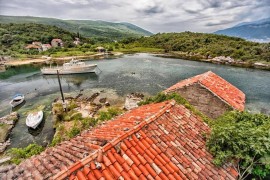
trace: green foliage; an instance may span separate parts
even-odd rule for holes
[[[81,40],[82,36],[86,37],[90,37],[93,42],[97,41],[100,42],[110,42],[128,37],[138,37],[148,35],[153,34],[139,27],[132,24],[126,23],[115,23],[102,21],[82,20],[63,20],[50,18],[30,17],[3,16],[0,16],[1,23],[35,23],[48,25],[55,26],[59,28],[62,28],[67,31],[73,32],[77,38],[79,35]],[[6,33],[8,31],[3,31]],[[46,36],[43,37],[46,38]]]
[[[22,160],[26,159],[34,155],[41,153],[44,149],[45,148],[41,146],[36,144],[31,144],[26,147],[24,148],[13,148],[9,150],[8,151],[7,153],[12,157],[11,162],[16,163],[14,164],[19,164]]]
[[[83,118],[81,121],[82,130],[83,129],[88,129],[89,127],[93,127],[97,124],[97,120],[94,118]]]
[[[139,106],[148,104],[152,103],[156,103],[163,102],[165,101],[174,99],[178,104],[182,104],[183,105],[188,109],[190,110],[195,114],[199,116],[206,122],[211,122],[211,119],[210,119],[195,108],[184,98],[179,95],[180,94],[174,93],[167,94],[161,93],[159,93],[155,96],[151,97],[147,97],[145,100],[138,103]]]
[[[270,62],[270,43],[258,43],[244,40],[244,39],[234,37],[230,37],[222,35],[201,33],[184,32],[180,33],[159,33],[155,35],[148,37],[142,37],[135,41],[128,41],[124,44],[130,48],[140,47],[155,48],[163,49],[165,52],[176,51],[187,53],[185,54],[188,55],[182,58],[190,58],[189,54],[194,54],[191,56],[197,60],[204,58],[220,56],[230,56],[238,60],[249,61],[263,61]]]
[[[99,117],[98,120],[105,121],[105,120],[109,120],[118,115],[123,111],[118,108],[108,108],[107,111],[99,111],[98,113]]]
[[[240,175],[238,179],[244,179],[247,175],[252,174],[261,178],[265,177],[266,175],[270,173],[270,130],[270,117],[266,115],[260,114],[253,114],[246,112],[230,112],[225,114],[221,117],[211,123],[211,127],[212,131],[207,141],[207,146],[209,150],[214,156],[214,160],[213,162],[217,165],[221,165],[229,161],[237,162],[239,166],[238,170]]]
[[[67,132],[68,137],[70,138],[74,137],[80,133],[81,131],[79,127],[78,129],[78,127],[74,125],[70,130],[70,131]]]
[[[33,41],[38,41],[44,44],[50,44],[52,39],[57,38],[61,38],[63,41],[65,46],[67,47],[71,47],[70,44],[71,42],[71,45],[73,41],[76,36],[76,34],[62,29],[54,26],[52,26],[40,24],[28,23],[30,24],[1,24],[0,22],[0,37],[1,55],[11,55],[16,56],[19,54],[31,54],[31,55],[40,53],[36,50],[29,50],[25,49],[25,48],[27,44],[32,44]],[[84,38],[80,39],[83,41],[88,41]],[[49,51],[53,51],[54,47],[53,49]]]

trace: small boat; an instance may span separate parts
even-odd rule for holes
[[[97,67],[97,64],[86,64],[83,62],[77,61],[79,60],[73,60],[73,59],[68,63],[64,63],[63,66],[59,67],[41,68],[42,75],[43,74],[48,75],[57,74],[57,69],[59,73],[60,74],[71,74],[88,73],[95,72],[95,68]]]
[[[41,122],[42,122],[43,116],[43,111],[40,111],[36,112],[28,114],[27,118],[26,119],[26,125],[31,128],[36,129]]]
[[[10,104],[12,107],[13,108],[19,105],[24,102],[24,95],[22,94],[16,94],[10,102]]]

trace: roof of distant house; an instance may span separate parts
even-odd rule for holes
[[[215,95],[225,102],[230,106],[238,110],[242,111],[244,110],[245,102],[245,94],[240,90],[231,84],[227,81],[216,74],[210,71],[207,72],[187,79],[183,80],[172,86],[164,91],[166,93],[172,92],[183,87],[192,85],[193,84],[198,83],[210,91]]]
[[[52,41],[58,42],[62,42],[62,39],[52,39]]]
[[[42,44],[42,46],[51,47],[51,45],[49,44]]]
[[[202,179],[208,178],[217,179],[236,179],[238,175],[235,169],[228,164],[222,167],[216,167],[212,162],[213,156],[206,150],[204,134],[210,132],[209,128],[200,118],[196,116],[182,105],[175,104],[174,100],[160,103],[145,105],[132,110],[121,116],[107,122],[97,127],[84,132],[80,135],[68,141],[63,142],[56,146],[48,149],[44,152],[25,161],[15,168],[3,175],[8,178],[16,177],[29,178],[34,177],[38,179],[46,178],[63,179],[68,177],[71,179],[81,179],[85,178],[94,179],[99,179],[103,177],[107,179],[133,179]]]
[[[39,49],[40,47],[40,46],[33,44],[29,44],[24,48],[29,49]]]

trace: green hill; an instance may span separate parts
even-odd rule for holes
[[[258,43],[244,40],[244,39],[234,37],[230,37],[223,35],[200,33],[184,32],[182,33],[166,33],[158,34],[148,37],[144,37],[134,42],[129,43],[127,46],[131,47],[138,47],[157,48],[164,49],[166,52],[175,51],[183,52],[193,57],[198,56],[198,59],[210,57],[223,56],[229,56],[233,58],[245,61],[265,61],[270,62],[270,43]]]
[[[30,44],[34,41],[38,41],[43,43],[45,44],[50,43],[52,39],[57,38],[61,38],[64,42],[66,47],[73,44],[72,43],[77,35],[76,33],[73,33],[54,26],[45,25],[41,24],[27,23],[29,24],[0,24],[0,48],[1,46],[0,53],[2,55],[14,55],[14,53],[26,53],[26,52],[25,48],[26,44]],[[83,42],[86,39],[82,37]]]
[[[52,18],[35,17],[27,16],[6,16],[0,15],[0,23],[34,23],[50,25],[56,26],[75,33],[79,32],[82,35],[86,37],[105,38],[105,39],[116,40],[125,38],[130,37],[134,37],[147,36],[152,35],[152,33],[132,24],[128,23],[115,23],[103,21],[81,20],[64,20]]]

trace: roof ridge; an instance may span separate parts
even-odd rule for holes
[[[99,152],[105,153],[106,152],[110,149],[129,136],[142,129],[145,125],[149,124],[154,121],[159,117],[169,110],[172,106],[174,106],[176,102],[175,100],[168,101],[168,104],[163,108],[159,111],[153,115],[148,118],[147,118],[139,124],[135,126],[131,129],[127,131],[123,134],[119,136],[118,136],[106,144],[105,146],[101,147],[95,151],[91,154],[80,160],[72,165],[66,169],[62,170],[52,177],[54,179],[63,179],[70,175],[73,172],[79,169],[85,165],[89,163],[94,159],[97,158]]]

